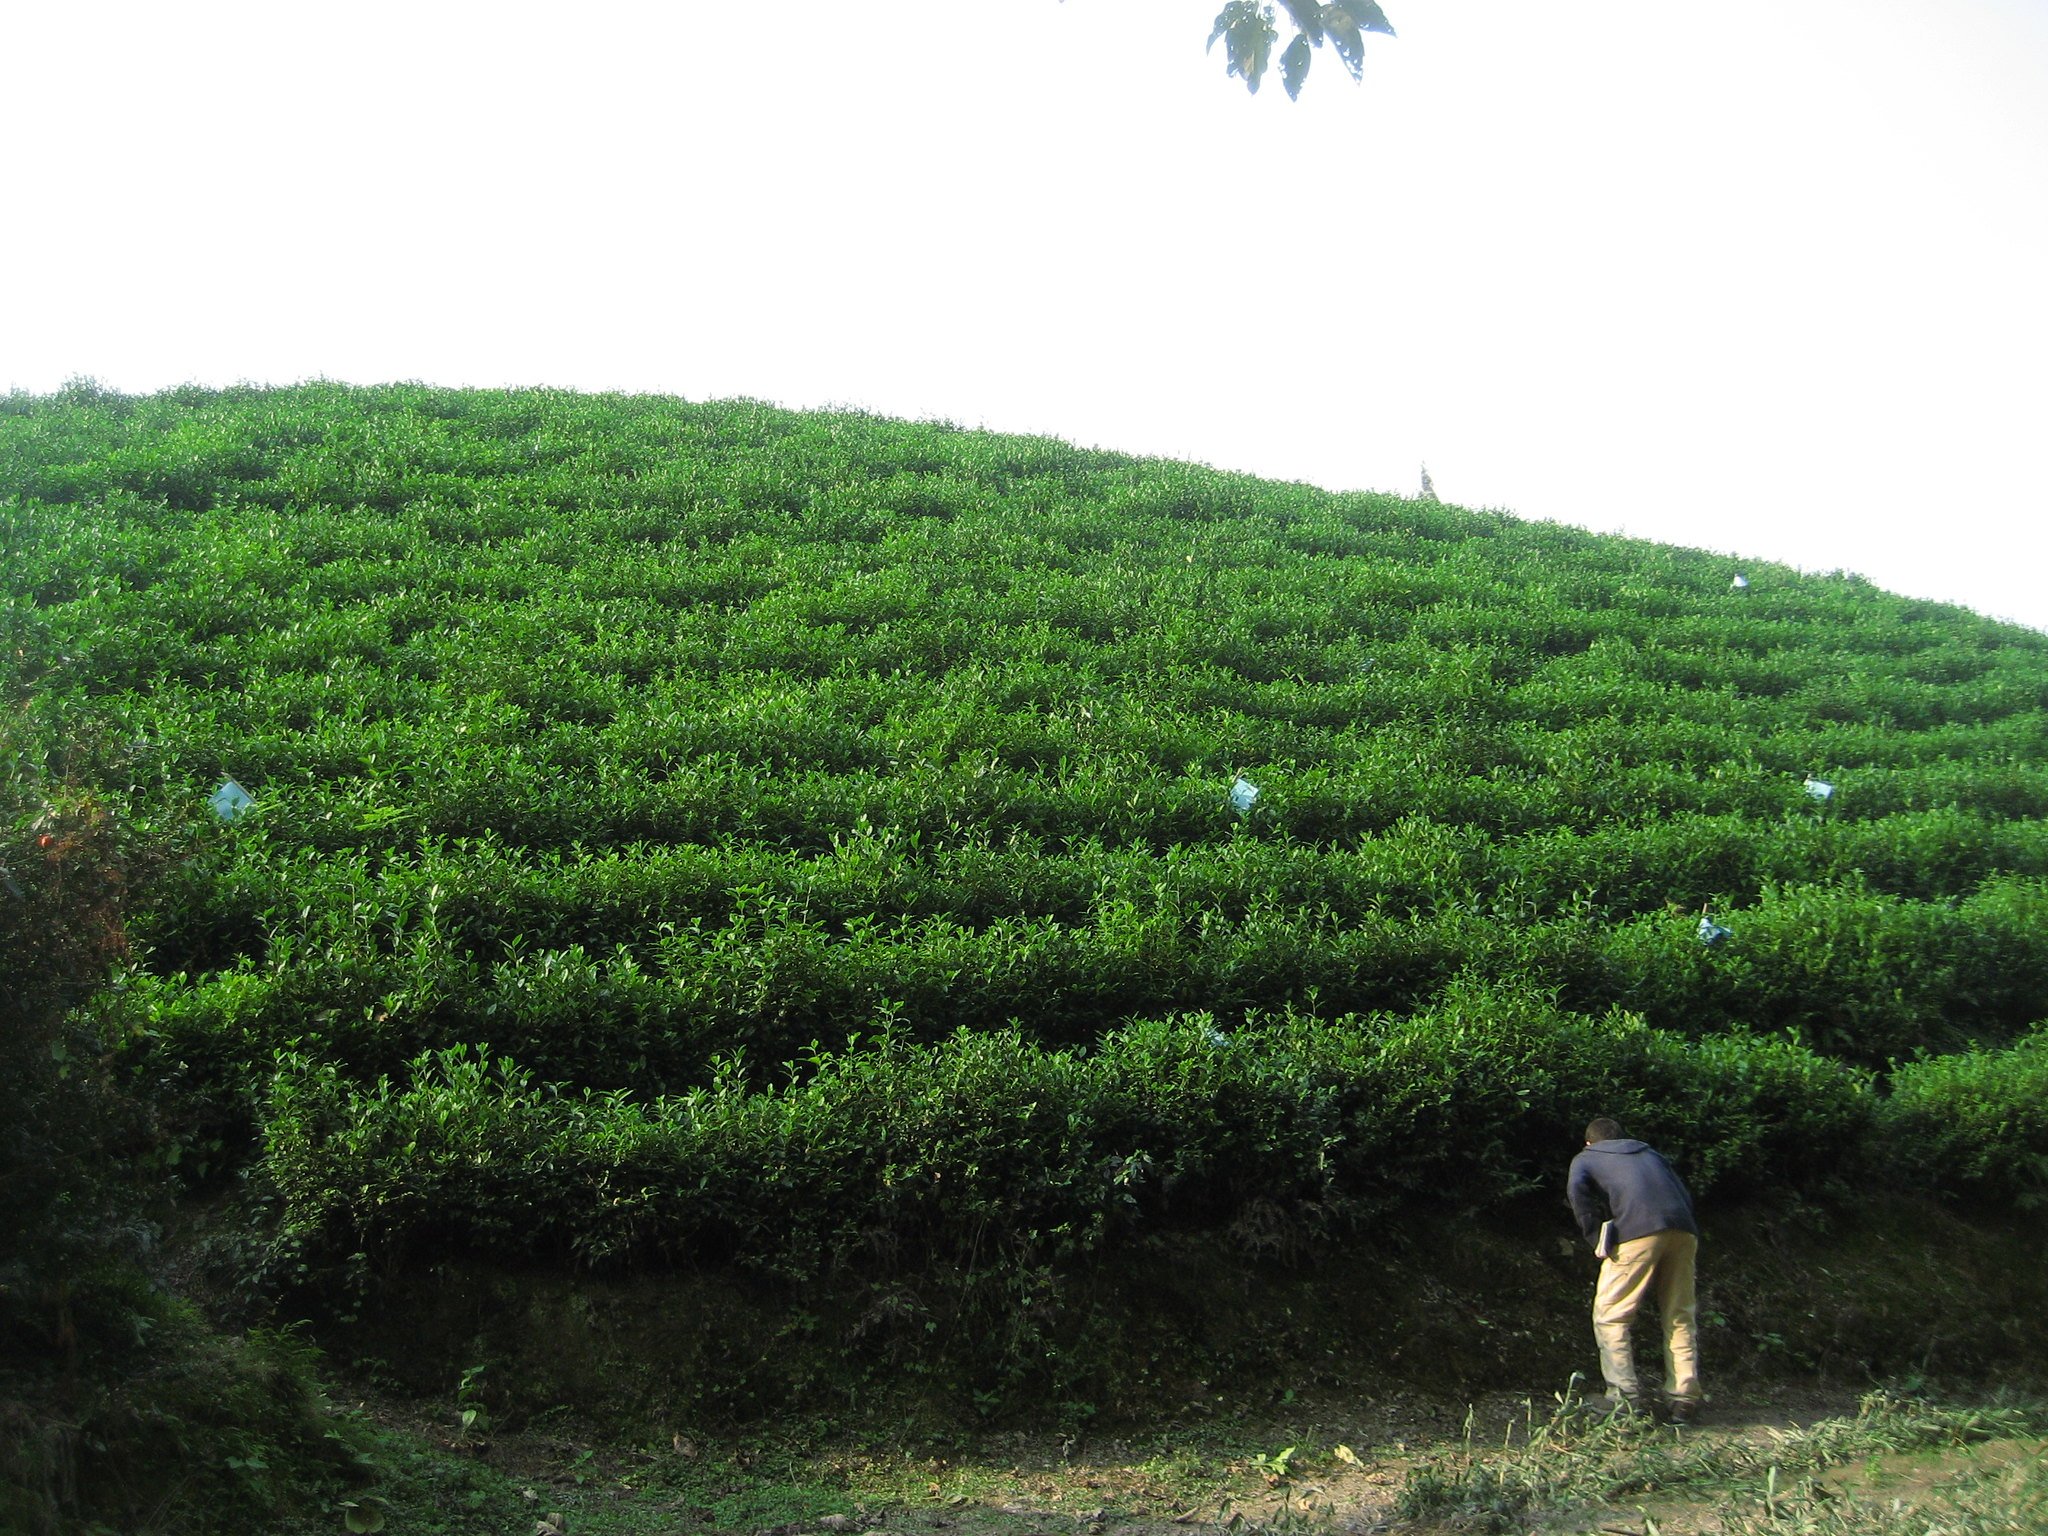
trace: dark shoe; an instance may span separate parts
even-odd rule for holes
[[[1672,1400],[1667,1407],[1668,1423],[1680,1426],[1692,1426],[1698,1424],[1702,1415],[1701,1405],[1695,1400]]]

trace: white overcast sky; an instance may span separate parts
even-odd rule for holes
[[[1831,570],[2048,629],[2048,3],[2043,0],[1785,0],[1739,9],[1650,0],[1384,0],[1401,36],[1370,42],[1363,88],[1324,50],[1298,104],[1273,81],[1253,98],[1202,50],[1217,0],[626,0],[192,3],[0,0],[0,386],[46,392],[81,374],[123,390],[309,378],[642,390],[931,416],[1324,484],[1413,492],[1424,460],[1445,500]]]

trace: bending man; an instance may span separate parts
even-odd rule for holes
[[[1636,1317],[1653,1289],[1663,1328],[1666,1377],[1664,1388],[1672,1421],[1686,1424],[1696,1419],[1702,1400],[1695,1341],[1695,1264],[1698,1230],[1689,1191],[1664,1158],[1646,1143],[1625,1137],[1620,1124],[1602,1116],[1586,1127],[1584,1148],[1571,1163],[1566,1194],[1587,1243],[1598,1247],[1604,1221],[1612,1221],[1594,1300],[1593,1325],[1610,1403],[1638,1409],[1644,1405],[1629,1336]]]

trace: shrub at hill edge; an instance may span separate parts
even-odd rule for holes
[[[155,1188],[151,1111],[123,1091],[102,1037],[68,1011],[125,951],[123,907],[133,881],[163,856],[155,840],[125,825],[103,792],[85,785],[109,767],[102,732],[73,717],[61,733],[25,711],[0,722],[0,923],[0,1528],[30,1536],[76,1529],[254,1530],[282,1511],[315,1509],[361,1476],[356,1454],[324,1412],[307,1346],[273,1333],[236,1341],[216,1334],[146,1272],[155,1233],[145,1207]]]

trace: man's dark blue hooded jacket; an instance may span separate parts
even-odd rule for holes
[[[1596,1243],[1600,1226],[1610,1215],[1616,1224],[1616,1241],[1624,1242],[1672,1229],[1698,1234],[1690,1195],[1682,1181],[1660,1154],[1641,1140],[1622,1138],[1589,1144],[1572,1162],[1568,1178],[1568,1200],[1588,1244]]]

